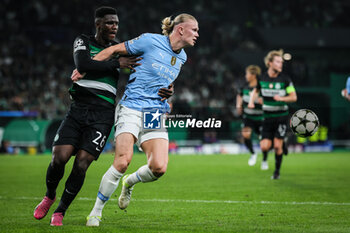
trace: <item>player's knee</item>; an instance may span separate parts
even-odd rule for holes
[[[264,152],[268,152],[270,150],[270,146],[268,145],[263,144],[261,145],[260,146],[262,151]]]
[[[157,164],[153,164],[149,166],[150,169],[154,175],[155,176],[159,178],[160,177],[165,174],[165,173],[167,169],[167,164],[165,163],[155,163]]]
[[[127,169],[129,165],[130,161],[129,161],[125,158],[120,158],[116,160],[113,163],[114,168],[116,168],[119,172],[124,173]]]
[[[244,139],[250,139],[250,133],[246,132],[242,132],[242,135]]]
[[[82,160],[84,161],[79,161],[77,162],[75,167],[73,168],[80,174],[85,174],[85,173],[89,166],[90,165],[89,161],[86,161]]]
[[[164,172],[152,172],[155,177],[159,178],[165,174],[165,170]]]
[[[61,151],[54,150],[53,153],[52,162],[51,160],[51,165],[54,167],[59,167],[64,166],[67,162],[66,157],[68,156],[64,155]]]
[[[274,149],[275,153],[278,154],[282,154],[283,150],[282,151],[282,147],[275,146]]]

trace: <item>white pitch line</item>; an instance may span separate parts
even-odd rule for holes
[[[265,204],[270,205],[268,204],[279,205],[324,205],[345,206],[350,206],[350,203],[346,203],[324,202],[288,202],[266,201],[244,201],[222,200],[194,200],[174,199],[132,199],[133,201],[140,202],[166,202],[164,203],[171,202],[196,203],[207,203],[212,204],[210,203],[219,204]],[[41,197],[8,197],[0,196],[0,199],[6,199],[27,200],[40,200],[43,198]],[[79,197],[78,200],[89,201],[94,201],[97,199],[95,198]],[[115,201],[118,199],[110,199],[110,201]]]

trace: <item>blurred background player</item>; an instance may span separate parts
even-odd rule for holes
[[[257,158],[257,154],[254,150],[251,138],[252,136],[252,131],[254,131],[259,137],[263,119],[262,100],[261,96],[255,99],[255,108],[248,108],[250,97],[251,92],[257,85],[257,77],[261,74],[261,70],[259,66],[255,65],[251,65],[246,67],[245,74],[246,82],[244,86],[238,90],[239,92],[236,98],[236,107],[239,115],[243,114],[242,132],[241,131],[244,141],[244,143],[251,154],[251,155],[248,161],[248,166],[255,166]]]
[[[149,130],[144,128],[142,118],[144,109],[156,109],[152,115],[152,121],[160,117],[170,110],[167,101],[163,101],[156,95],[160,87],[167,87],[177,78],[182,66],[187,61],[187,56],[183,48],[194,46],[199,35],[198,32],[199,29],[197,20],[192,16],[188,14],[181,14],[172,19],[169,17],[165,18],[162,22],[163,35],[157,34],[146,33],[134,39],[106,49],[95,57],[103,60],[108,58],[115,53],[126,54],[140,54],[143,59],[139,62],[143,65],[136,68],[136,72],[130,75],[126,90],[122,99],[117,106],[116,115],[116,130],[115,134],[116,150],[114,161],[112,165],[104,175],[101,181],[95,204],[91,212],[87,218],[87,226],[99,226],[104,206],[118,186],[120,179],[127,169],[132,159],[133,153],[133,145],[136,143],[140,146],[147,156],[148,163],[140,168],[135,172],[129,175],[124,176],[122,184],[122,190],[118,201],[119,209],[125,209],[129,204],[134,185],[140,182],[144,183],[155,181],[165,173],[168,165],[168,148],[169,144],[167,131],[154,129]]]
[[[280,179],[280,170],[283,156],[283,140],[286,135],[287,129],[288,116],[289,112],[287,103],[296,102],[297,100],[297,95],[291,79],[286,75],[282,73],[283,65],[283,50],[271,50],[264,59],[265,64],[267,68],[267,72],[264,73],[259,77],[257,87],[252,92],[248,107],[253,109],[255,106],[254,101],[259,92],[263,98],[263,105],[264,119],[262,129],[262,138],[260,145],[263,155],[267,157],[267,154],[273,144],[275,155],[275,170],[271,179]]]
[[[84,35],[78,36],[75,40],[73,53],[75,65],[77,69],[76,73],[86,73],[84,79],[74,82],[69,91],[73,101],[67,114],[58,130],[54,140],[52,159],[47,170],[46,177],[46,186],[47,190],[44,198],[37,206],[34,211],[34,217],[37,219],[43,219],[56,199],[56,189],[64,174],[65,165],[72,156],[76,154],[72,170],[65,184],[65,188],[58,206],[54,212],[51,219],[51,225],[56,226],[62,225],[63,218],[66,211],[80,190],[83,184],[87,170],[92,161],[97,160],[105,145],[105,142],[109,135],[114,122],[115,103],[116,91],[119,74],[117,68],[131,68],[138,65],[135,57],[112,59],[105,61],[94,61],[92,58],[98,53],[109,46],[117,44],[115,38],[118,28],[119,21],[116,10],[110,7],[101,7],[95,10],[95,20],[96,34],[89,36]]]
[[[349,101],[350,101],[350,77],[348,77],[346,84],[346,88],[343,89],[341,93],[344,98]]]

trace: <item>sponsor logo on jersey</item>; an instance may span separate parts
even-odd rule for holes
[[[163,60],[164,58],[164,56],[160,51],[159,54],[162,58]]]
[[[55,143],[59,138],[59,134],[56,134],[55,138],[54,139]]]

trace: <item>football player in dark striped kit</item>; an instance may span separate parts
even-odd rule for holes
[[[287,129],[288,116],[289,112],[287,103],[297,102],[297,95],[293,84],[290,78],[282,72],[283,66],[283,50],[272,50],[267,55],[264,60],[268,70],[259,77],[257,86],[253,91],[249,102],[248,107],[253,108],[255,107],[254,100],[259,92],[263,98],[263,104],[264,118],[262,130],[262,138],[260,146],[265,158],[272,145],[275,152],[275,170],[271,179],[280,179],[280,170],[283,156],[283,144]]]

